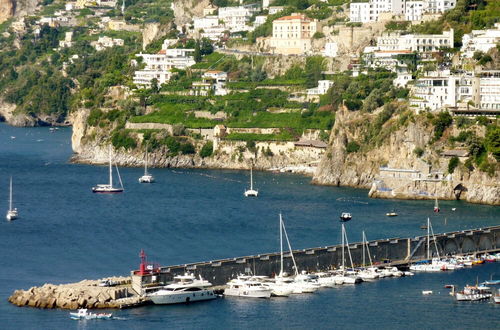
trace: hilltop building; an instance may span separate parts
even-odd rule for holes
[[[401,32],[388,32],[377,38],[377,45],[373,50],[386,51],[400,51],[405,50],[413,52],[434,52],[444,48],[452,48],[454,43],[454,30],[450,29],[449,31],[445,31],[441,34],[404,34]]]
[[[298,55],[308,53],[311,51],[312,45],[312,36],[318,31],[319,25],[318,21],[315,19],[311,19],[303,14],[294,13],[290,16],[284,16],[273,21],[273,34],[269,45],[274,49],[274,53],[289,55],[294,54]]]
[[[208,96],[211,92],[214,95],[225,95],[229,92],[226,88],[226,84],[228,75],[227,72],[220,71],[216,70],[210,70],[205,72],[202,76],[202,82],[192,82],[192,95]]]
[[[479,30],[472,30],[472,32],[468,34],[463,35],[462,40],[462,46],[461,48],[462,56],[469,58],[471,58],[476,51],[488,52],[492,48],[496,47],[496,45],[500,43],[500,23],[495,23],[494,29]]]
[[[161,50],[156,54],[146,54],[140,53],[135,55],[138,57],[142,57],[143,61],[146,65],[144,69],[136,71],[133,79],[134,84],[146,86],[150,87],[152,79],[157,79],[159,85],[163,84],[169,81],[171,76],[171,68],[185,69],[195,64],[193,55],[194,53],[194,49],[188,49],[168,48],[173,42],[172,40],[166,39],[163,44]]]
[[[448,10],[453,9],[456,5],[456,0],[371,0],[367,2],[362,1],[358,2],[351,2],[350,7],[350,22],[357,22],[365,23],[370,22],[375,22],[379,20],[382,14],[387,13],[394,15],[399,15],[404,16],[406,20],[415,21],[421,20],[424,14],[441,14]]]
[[[123,46],[124,44],[124,40],[122,39],[116,38],[116,39],[106,36],[102,36],[96,41],[91,43],[92,46],[98,51],[99,51],[116,46]]]

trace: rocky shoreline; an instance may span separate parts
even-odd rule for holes
[[[53,308],[70,309],[87,308],[92,309],[121,308],[125,306],[140,303],[141,298],[131,289],[131,277],[111,277],[99,280],[86,280],[76,283],[56,285],[52,284],[45,284],[40,287],[33,287],[27,290],[16,290],[8,299],[9,302],[20,307],[25,306],[39,308]],[[105,281],[113,282],[113,286],[100,286]]]

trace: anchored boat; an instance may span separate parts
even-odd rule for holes
[[[212,289],[207,289],[213,285],[202,278],[196,279],[194,275],[195,274],[187,273],[186,274],[177,276],[174,277],[174,283],[168,285],[156,292],[149,294],[148,296],[154,304],[166,304],[187,303],[214,299],[217,297]]]
[[[112,163],[111,150],[111,145],[109,148],[109,184],[99,184],[96,186],[92,188],[92,192],[95,193],[120,193],[124,191],[124,190],[121,178],[117,167],[115,165],[120,183],[120,187],[113,187]]]
[[[78,309],[78,313],[70,312],[70,317],[73,319],[109,319],[112,317],[112,313],[92,313],[87,311],[89,310],[85,309]]]
[[[18,218],[18,213],[17,208],[13,208],[12,205],[12,176],[10,179],[10,184],[9,203],[9,208],[6,215],[6,219],[10,221]]]
[[[245,196],[248,197],[257,197],[258,195],[258,191],[253,188],[253,167],[251,167],[250,174],[250,189],[246,190],[244,193]]]

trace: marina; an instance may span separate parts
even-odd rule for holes
[[[322,258],[336,253],[323,250],[341,243],[338,215],[348,208],[354,219],[345,224],[351,247],[358,244],[351,252],[355,261],[362,258],[362,232],[364,229],[369,242],[380,241],[378,250],[394,245],[398,255],[407,256],[409,238],[427,236],[420,227],[430,215],[434,232],[475,238],[475,229],[498,226],[498,208],[452,201],[440,201],[441,212],[433,214],[433,201],[409,201],[373,200],[366,197],[366,191],[346,188],[311,186],[308,178],[284,173],[279,175],[254,171],[254,175],[266,197],[246,200],[241,191],[248,186],[248,172],[155,169],[156,185],[142,185],[136,181],[143,169],[124,168],[120,170],[127,192],[123,194],[98,196],[89,191],[90,185],[107,180],[106,168],[67,164],[70,154],[68,129],[51,134],[45,129],[22,129],[0,126],[3,136],[17,136],[1,141],[0,166],[5,173],[4,186],[8,188],[10,172],[15,174],[15,202],[22,211],[22,220],[1,223],[0,246],[5,255],[2,276],[0,312],[2,322],[22,327],[66,328],[78,321],[70,320],[67,310],[45,310],[34,308],[19,308],[6,301],[13,291],[51,283],[79,282],[83,279],[107,278],[115,274],[128,275],[127,270],[138,268],[138,251],[145,249],[151,261],[167,265],[182,275],[187,267],[201,260],[220,262],[221,266],[208,269],[223,269],[227,266],[236,267],[235,275],[246,267],[240,256],[269,256],[268,264],[278,264],[279,254],[271,253],[279,248],[278,211],[283,211],[286,228],[298,261],[312,268]],[[216,299],[211,302],[170,306],[145,306],[140,308],[113,310],[113,321],[95,322],[93,326],[110,328],[159,326],[157,322],[174,323],[180,327],[249,327],[242,320],[252,318],[252,328],[277,327],[300,328],[328,323],[338,328],[352,328],[353,321],[381,328],[396,328],[409,322],[416,327],[425,326],[422,313],[435,320],[434,326],[497,328],[496,305],[488,303],[470,304],[465,302],[458,307],[443,285],[450,282],[460,288],[500,273],[499,263],[485,263],[479,266],[451,272],[421,273],[397,279],[383,279],[356,286],[339,285],[307,295],[291,295],[285,299]],[[391,218],[384,215],[397,204],[399,217]],[[381,321],[380,315],[391,315],[392,324]],[[402,312],[386,314],[395,303]],[[361,301],[366,308],[361,316],[357,311]],[[8,189],[4,189],[2,197],[7,206]],[[52,184],[55,178],[61,183],[54,190]],[[421,295],[424,290],[434,291],[432,295]],[[426,253],[421,244],[416,254]],[[463,318],[464,313],[481,317]],[[370,245],[372,259],[377,254]],[[127,320],[115,322],[115,316]],[[187,270],[197,274],[202,265],[195,270]],[[312,255],[311,247],[319,247]],[[45,139],[42,146],[37,139]],[[253,268],[253,259],[247,263]],[[394,263],[397,256],[389,257]]]

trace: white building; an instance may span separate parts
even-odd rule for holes
[[[371,0],[368,2],[351,2],[350,9],[350,22],[359,22],[363,23],[376,21],[379,19],[379,15],[383,13],[391,13],[395,15],[400,15],[404,13],[404,0]]]
[[[254,27],[257,27],[265,23],[267,19],[267,15],[258,15],[260,16],[256,16],[255,19],[254,23]]]
[[[312,48],[312,37],[319,28],[319,24],[317,20],[308,18],[305,14],[293,13],[292,15],[279,18],[273,21],[273,32],[272,37],[270,40],[270,45],[273,49],[273,52],[286,55],[300,55],[309,53]]]
[[[362,23],[378,21],[381,13],[390,13],[394,15],[404,15],[406,20],[416,21],[422,19],[423,15],[427,13],[432,14],[437,14],[442,13],[456,6],[456,0],[371,0],[368,2],[351,2],[350,9],[350,22],[360,22]]]
[[[142,57],[146,67],[142,70],[136,71],[133,79],[135,84],[140,85],[150,86],[152,79],[157,78],[159,86],[169,81],[171,76],[171,68],[185,69],[195,64],[194,57],[193,58],[194,49],[179,49],[167,48],[173,41],[168,39],[163,42],[162,49],[158,54],[136,54],[137,57]]]
[[[405,20],[410,21],[417,21],[421,20],[425,10],[425,5],[424,1],[420,0],[416,1],[406,1],[405,6],[405,10],[404,14],[405,16]]]
[[[240,6],[238,7],[229,7],[219,8],[218,18],[223,21],[226,28],[232,32],[247,31],[251,29],[251,27],[247,25],[252,15],[252,11],[249,7]]]
[[[338,51],[338,44],[335,42],[328,42],[325,44],[325,48],[323,52],[323,56],[328,57],[333,57],[331,58],[337,57]]]
[[[221,26],[215,26],[217,27],[208,28],[204,29],[200,36],[203,38],[207,38],[211,40],[216,41],[220,39],[224,36],[224,32],[228,30],[225,27]]]
[[[194,28],[195,30],[199,30],[203,29],[203,30],[214,27],[219,25],[219,20],[218,16],[207,16],[205,17],[199,18],[195,18],[194,21]]]
[[[455,107],[457,100],[457,77],[451,76],[448,70],[447,71],[437,72],[427,76],[418,79],[413,87],[412,85],[410,104],[414,107],[421,109],[438,110],[444,107]]]
[[[437,51],[442,48],[452,48],[454,40],[454,30],[450,29],[449,31],[443,31],[443,33],[438,35],[416,34],[403,34],[400,32],[385,33],[381,36],[377,38],[377,50],[385,51],[408,50],[414,52],[432,52]]]
[[[210,70],[205,72],[202,76],[202,82],[193,82],[192,87],[192,94],[195,95],[207,96],[209,93],[213,93],[215,95],[221,95],[219,96],[227,95],[228,91],[226,88],[227,79],[228,77],[227,72],[220,71],[216,70]]]
[[[71,47],[73,43],[72,42],[73,32],[71,31],[65,33],[65,36],[64,40],[60,40],[59,43],[59,48]]]
[[[283,10],[284,10],[285,7],[283,6],[270,6],[268,10],[269,15],[272,15],[277,13]]]
[[[116,7],[117,1],[115,0],[96,0],[96,2],[97,6],[102,7]]]
[[[488,110],[500,110],[500,70],[489,70],[478,73],[472,81],[472,100],[476,106],[481,109]]]
[[[318,87],[312,88],[307,90],[307,95],[322,95],[326,94],[329,89],[333,86],[334,82],[329,80],[319,80],[318,83]]]
[[[470,58],[473,56],[476,51],[486,52],[492,48],[496,47],[497,44],[500,43],[500,23],[496,23],[494,29],[480,30],[472,30],[472,33],[466,34],[462,37],[462,46],[461,51],[463,56]]]
[[[95,42],[91,43],[92,46],[98,51],[99,51],[116,46],[123,46],[124,44],[124,40],[122,39],[114,39],[110,37],[106,36],[102,36]]]

